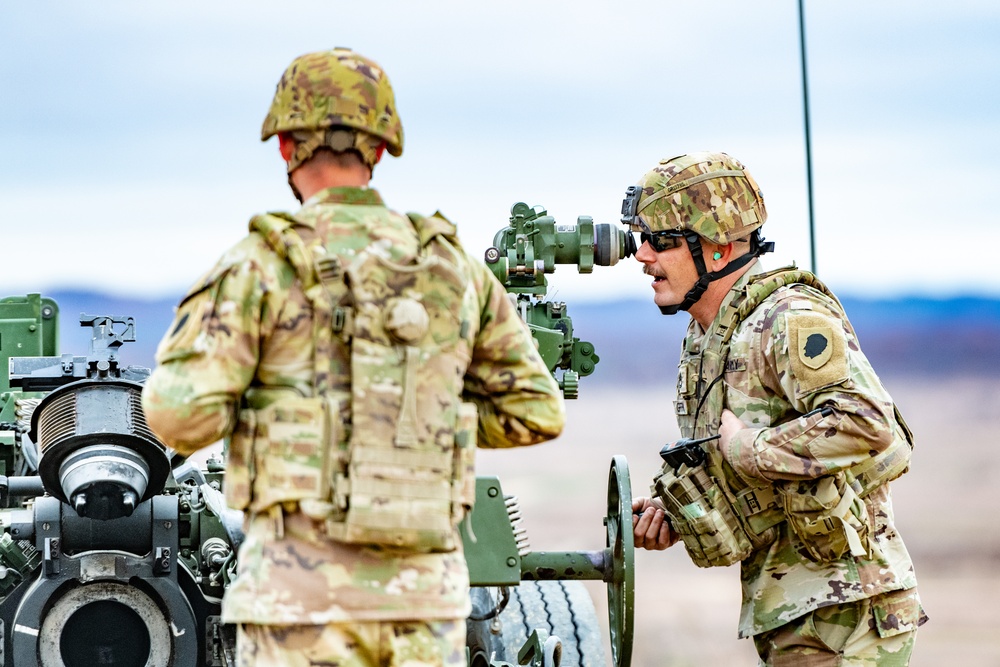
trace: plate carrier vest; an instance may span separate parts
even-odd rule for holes
[[[257,406],[249,395],[229,445],[226,489],[229,505],[255,513],[294,508],[323,523],[329,537],[338,541],[419,551],[450,551],[456,548],[455,528],[474,502],[474,458],[478,420],[475,405],[461,402],[465,372],[469,363],[469,322],[459,319],[472,292],[464,271],[453,224],[441,217],[409,215],[420,241],[419,255],[392,262],[383,247],[370,244],[345,265],[341,257],[328,255],[314,230],[285,213],[260,215],[251,220],[251,229],[261,234],[271,248],[293,268],[312,309],[314,346],[313,396],[287,396]],[[350,349],[350,391],[331,389],[331,368],[335,335]]]
[[[694,563],[702,567],[731,565],[774,541],[778,525],[787,519],[809,557],[820,562],[834,561],[848,551],[857,556],[867,554],[867,514],[862,499],[879,486],[903,474],[908,468],[914,438],[898,410],[894,408],[895,420],[903,436],[878,455],[838,474],[805,481],[748,486],[723,458],[718,448],[707,447],[708,458],[703,465],[683,465],[677,470],[666,464],[653,480],[652,493],[664,503],[673,528],[679,533]],[[774,290],[798,283],[822,292],[854,333],[838,300],[815,275],[790,266],[751,277],[743,290],[733,298],[720,317],[719,326],[703,337],[693,349],[685,348],[679,367],[678,389],[675,410],[682,437],[691,439],[708,438],[718,433],[725,402],[724,387],[720,400],[709,400],[710,393],[725,372],[732,337],[738,327]]]

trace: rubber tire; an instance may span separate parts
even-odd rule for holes
[[[601,638],[601,632],[593,603],[583,583],[578,581],[522,581],[519,586],[510,588],[510,600],[499,618],[501,632],[497,636],[489,631],[490,621],[468,622],[470,646],[474,656],[478,647],[482,654],[517,665],[517,654],[533,630],[540,629],[558,637],[562,643],[561,667],[608,667]],[[473,607],[487,608],[490,589],[473,589]]]

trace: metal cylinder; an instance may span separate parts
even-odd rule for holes
[[[122,380],[83,380],[60,388],[50,393],[33,412],[31,437],[40,447],[39,472],[47,492],[72,506],[80,516],[100,520],[107,520],[129,515],[140,503],[161,491],[169,473],[169,464],[163,447],[148,428],[141,407],[141,384]]]
[[[170,622],[155,601],[139,588],[115,582],[97,582],[72,589],[57,599],[45,617],[38,635],[38,653],[42,667],[88,667],[99,664],[142,665],[146,667],[167,667],[173,663]]]
[[[90,445],[72,451],[63,459],[59,469],[60,486],[74,508],[80,516],[111,518],[130,515],[138,504],[138,499],[145,495],[149,479],[149,468],[144,458],[129,448],[113,445]]]

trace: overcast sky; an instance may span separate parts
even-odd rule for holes
[[[245,233],[247,219],[257,211],[294,208],[275,142],[259,143],[259,129],[280,73],[297,54],[347,45],[380,62],[391,76],[406,134],[405,155],[379,164],[373,182],[392,208],[429,213],[439,209],[459,224],[466,247],[484,251],[516,201],[542,205],[563,224],[583,214],[617,226],[623,191],[661,158],[697,150],[723,150],[744,161],[763,188],[770,216],[763,233],[778,246],[766,263],[809,265],[805,159],[796,1],[582,1],[571,3],[513,0],[497,3],[426,0],[389,2],[210,0],[53,2],[0,0],[0,186],[4,257],[0,296],[73,287],[152,297],[178,295]],[[994,0],[935,2],[806,2],[819,275],[837,291],[862,296],[1000,294],[1000,203],[1000,4]],[[566,266],[550,278],[551,292],[567,299],[649,295],[649,282],[630,261],[579,278]]]

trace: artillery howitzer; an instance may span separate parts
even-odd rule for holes
[[[21,667],[42,666],[89,667],[103,665],[156,667],[233,664],[234,630],[219,623],[221,597],[235,569],[235,553],[241,538],[241,514],[226,508],[221,494],[223,462],[210,459],[203,470],[170,455],[147,428],[139,399],[149,369],[120,365],[118,347],[135,338],[132,319],[82,315],[81,324],[92,329],[90,352],[87,357],[56,356],[57,305],[36,295],[0,299],[0,361],[9,363],[10,372],[0,378],[0,496],[3,532],[0,536],[0,664]]]
[[[9,360],[10,374],[0,378],[0,666],[216,667],[234,665],[234,629],[219,622],[221,598],[237,567],[236,551],[242,538],[240,514],[225,507],[222,495],[224,462],[213,458],[200,468],[170,454],[147,428],[138,396],[149,369],[121,365],[117,349],[135,338],[132,318],[82,315],[80,324],[91,328],[91,349],[88,357],[57,356],[57,305],[37,294],[0,300],[0,362]],[[462,531],[472,584],[472,614],[467,623],[470,667],[521,665],[540,667],[606,665],[595,612],[582,580],[607,582],[613,665],[623,667],[630,664],[634,583],[630,483],[625,458],[615,456],[610,468],[604,550],[573,552],[534,552],[529,548],[515,497],[505,496],[497,477],[478,477],[476,505]],[[576,226],[559,226],[541,209],[515,204],[510,225],[499,232],[485,259],[510,294],[539,344],[540,352],[568,398],[577,396],[579,378],[590,374],[599,360],[592,346],[575,338],[565,304],[545,301],[546,277],[559,264],[576,264],[583,273],[635,252],[631,235],[581,216]]]

